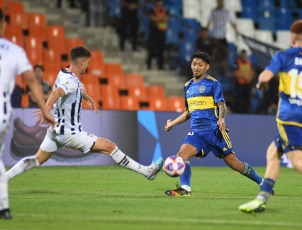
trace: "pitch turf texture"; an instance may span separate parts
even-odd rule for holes
[[[191,197],[169,197],[164,194],[165,190],[174,188],[178,179],[168,177],[162,171],[154,181],[147,180],[143,176],[117,166],[110,167],[42,167],[33,169],[9,182],[11,212],[13,220],[0,220],[0,230],[11,229],[41,229],[45,230],[68,229],[76,230],[105,229],[141,229],[145,230],[150,229],[154,230],[169,229],[254,229],[302,229],[302,176],[290,169],[282,168],[280,177],[275,187],[276,196],[270,198],[268,208],[264,213],[252,214],[241,213],[238,209],[239,205],[254,198],[259,190],[257,185],[243,176],[227,168],[192,167],[193,174],[192,179],[193,192]],[[256,168],[260,175],[264,175],[264,168]]]

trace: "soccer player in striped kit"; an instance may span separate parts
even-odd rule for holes
[[[0,219],[11,219],[8,197],[8,186],[5,174],[5,168],[2,159],[2,151],[3,153],[5,139],[8,131],[11,118],[13,112],[10,99],[15,85],[15,80],[16,74],[21,74],[26,79],[29,86],[34,95],[37,99],[37,102],[40,107],[45,121],[49,124],[54,125],[55,121],[49,112],[47,111],[40,86],[33,73],[31,64],[29,62],[25,52],[22,48],[4,38],[3,37],[6,25],[4,19],[4,14],[0,8],[0,123],[1,121],[0,130]]]
[[[86,73],[89,65],[91,54],[86,48],[77,46],[70,51],[71,64],[69,68],[63,69],[59,72],[52,92],[46,104],[49,111],[54,108],[56,124],[54,128],[50,127],[37,153],[33,156],[23,158],[6,173],[7,179],[9,180],[18,175],[34,167],[39,166],[46,162],[52,155],[55,151],[63,146],[69,148],[79,150],[85,154],[90,151],[98,153],[103,153],[109,155],[115,163],[123,167],[130,169],[143,175],[149,180],[153,180],[161,169],[163,164],[162,157],[155,162],[148,166],[141,165],[122,152],[114,143],[104,138],[101,138],[83,131],[80,118],[82,107],[82,100],[85,99],[89,105],[91,109],[98,113],[95,103],[82,88],[82,84],[79,79],[81,75]],[[41,111],[37,111],[36,115],[43,119]]]
[[[273,78],[275,74],[279,72],[280,79],[279,84],[279,100],[277,116],[276,118],[278,130],[278,134],[267,150],[267,164],[264,182],[259,194],[257,196],[255,200],[244,204],[239,207],[239,210],[247,213],[262,212],[266,209],[266,204],[280,172],[280,167],[279,160],[283,154],[286,154],[295,170],[302,174],[302,90],[302,20],[298,20],[291,25],[291,41],[293,48],[279,52],[273,57],[270,63],[260,75],[258,81],[257,87],[260,89],[264,89],[268,87],[268,82]]]

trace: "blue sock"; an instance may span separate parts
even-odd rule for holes
[[[257,173],[249,164],[245,163],[244,164],[244,168],[242,172],[240,173],[243,175],[247,177],[255,182],[259,185],[260,185],[262,181],[262,177],[260,177]]]
[[[275,182],[275,181],[269,178],[265,178],[261,187],[260,192],[257,197],[257,199],[261,200],[266,202],[268,200],[269,196],[272,192]]]
[[[190,162],[186,160],[184,160],[185,164],[185,168],[184,172],[180,177],[180,181],[181,185],[186,187],[188,187],[186,186],[191,187],[190,185],[191,177],[191,171]]]

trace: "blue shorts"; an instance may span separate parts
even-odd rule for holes
[[[277,123],[278,129],[278,134],[274,141],[279,151],[286,153],[290,151],[297,150],[302,150],[302,127],[291,125],[284,125]]]
[[[183,144],[189,144],[193,146],[197,149],[197,153],[196,157],[202,158],[206,157],[209,153],[211,150],[217,158],[221,158],[223,155],[227,155],[231,153],[234,153],[234,150],[228,134],[228,130],[225,131],[227,132],[222,133],[219,129],[215,129],[215,130],[204,131],[200,132],[189,132],[183,142]]]

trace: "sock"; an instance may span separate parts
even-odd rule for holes
[[[261,187],[260,192],[257,196],[256,199],[262,200],[262,201],[266,202],[268,199],[273,189],[275,182],[274,180],[269,178],[265,178],[263,182]]]
[[[255,182],[259,185],[260,185],[262,181],[262,177],[260,177],[257,173],[249,164],[245,163],[244,164],[244,168],[242,172],[240,173],[243,175],[247,177]]]
[[[16,164],[8,171],[5,173],[7,181],[17,176],[34,167],[39,166],[40,166],[40,164],[37,159],[36,156],[29,156],[31,157],[26,157],[22,159]]]
[[[125,154],[120,150],[116,147],[109,156],[111,157],[114,162],[121,166],[129,169],[144,175],[147,176],[149,175],[148,167],[142,165],[137,162]]]
[[[190,179],[191,181],[191,171],[190,162],[188,160],[184,160],[185,164],[185,168],[184,172],[180,177],[181,187],[190,192],[191,192]]]
[[[0,160],[0,211],[9,208],[8,193],[8,184],[5,175],[5,171],[6,171],[3,163],[1,159]]]

